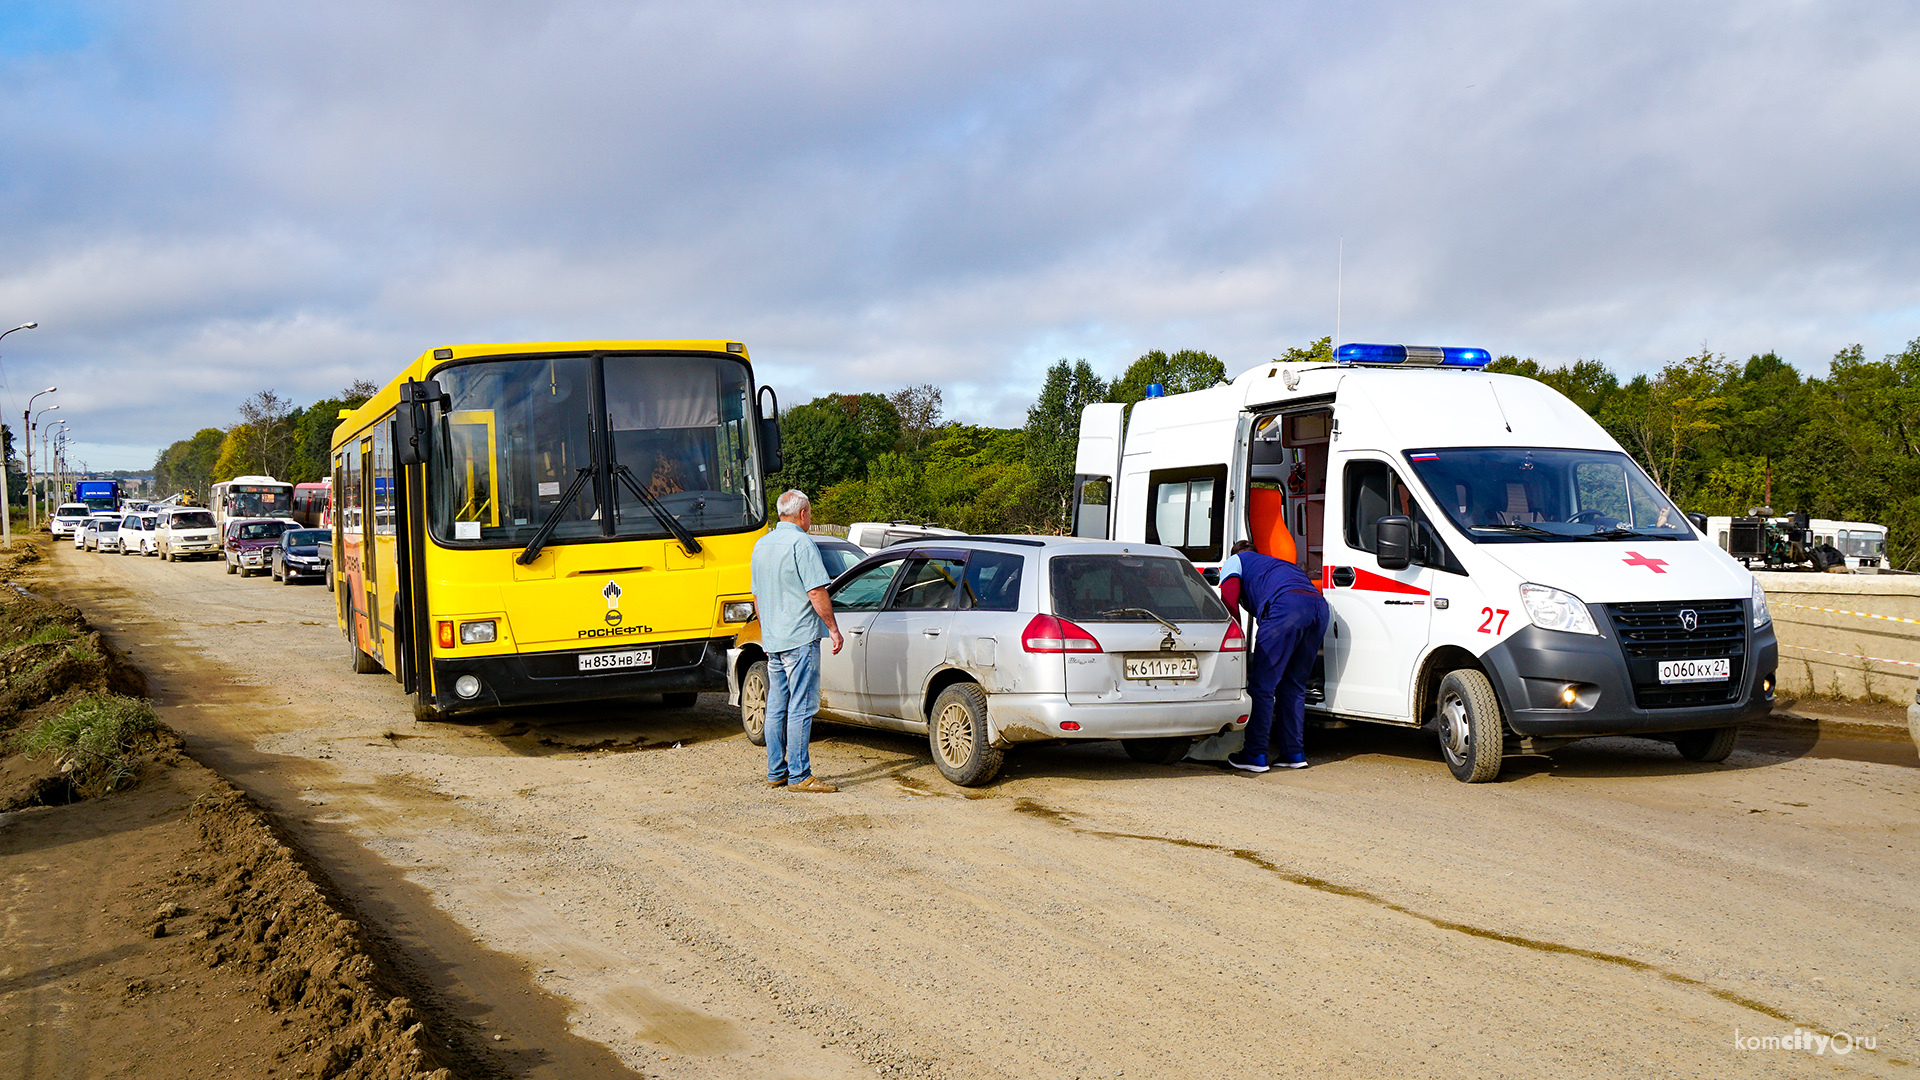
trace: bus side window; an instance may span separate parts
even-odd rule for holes
[[[362,531],[361,506],[361,476],[360,457],[357,444],[351,442],[342,456],[344,463],[344,477],[341,490],[343,515],[343,527],[346,532],[358,534]]]

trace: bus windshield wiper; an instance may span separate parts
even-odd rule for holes
[[[573,501],[588,479],[594,475],[595,470],[590,467],[583,467],[578,470],[577,476],[556,505],[549,512],[534,536],[520,555],[515,557],[519,565],[530,565],[537,558],[557,527],[562,513]]]
[[[1170,633],[1177,634],[1181,632],[1178,626],[1148,609],[1137,607],[1127,607],[1108,610],[1100,613],[1104,616],[1125,615],[1143,615],[1156,621],[1169,629]]]
[[[629,469],[623,465],[615,465],[614,472],[643,505],[659,519],[689,555],[699,553],[703,548],[687,527],[650,492],[640,486]]]

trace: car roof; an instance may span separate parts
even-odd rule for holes
[[[874,554],[880,554],[918,549],[950,549],[992,546],[1042,549],[1035,553],[1050,556],[1064,553],[1083,554],[1145,554],[1183,558],[1177,550],[1163,545],[1131,541],[1113,541],[1070,536],[1034,535],[964,535],[919,537],[894,544]]]

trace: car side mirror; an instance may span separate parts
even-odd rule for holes
[[[1687,517],[1701,534],[1706,534],[1708,531],[1708,519],[1707,515],[1696,513],[1687,513]]]
[[[1405,516],[1388,516],[1377,519],[1375,523],[1376,559],[1381,568],[1388,570],[1401,570],[1410,565],[1412,542],[1412,520]]]

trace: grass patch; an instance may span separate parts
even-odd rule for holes
[[[75,637],[76,633],[72,628],[58,624],[47,624],[12,644],[16,647],[65,641]]]
[[[68,653],[75,661],[86,663],[100,659],[99,655],[86,639],[76,639],[68,647]]]
[[[72,787],[89,798],[102,795],[128,784],[135,776],[135,767],[130,755],[140,735],[159,730],[160,724],[150,705],[143,700],[116,694],[93,694],[79,700],[55,717],[49,718],[15,737],[19,751],[31,757],[56,756],[67,770]]]

